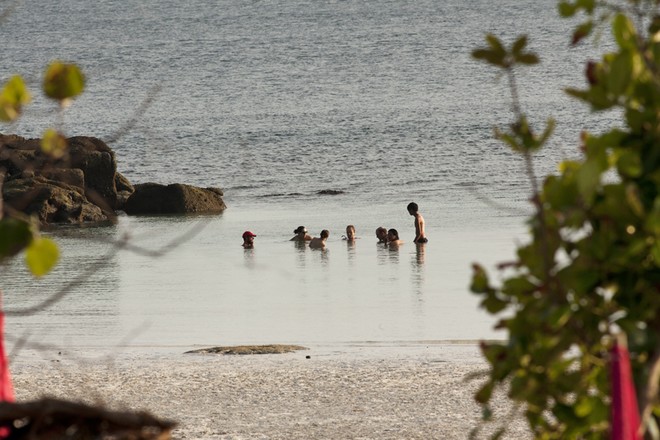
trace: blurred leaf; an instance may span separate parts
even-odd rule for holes
[[[500,53],[502,54],[506,54],[506,50],[501,42],[497,37],[492,34],[486,34],[486,39],[488,43],[494,52]]]
[[[48,66],[44,78],[44,91],[47,96],[58,101],[62,101],[73,98],[82,93],[85,83],[85,79],[79,68],[74,64],[67,64],[59,61],[55,61]]]
[[[618,150],[618,159],[616,163],[617,168],[620,174],[624,176],[632,178],[639,177],[642,172],[642,166],[641,159],[638,153],[630,149]]]
[[[68,148],[68,144],[65,136],[53,129],[47,129],[43,136],[41,140],[41,150],[46,154],[54,158],[60,158],[64,155]]]
[[[512,51],[511,51],[514,56],[522,53],[522,51],[525,47],[527,44],[527,36],[523,35],[516,40],[512,46]]]
[[[487,49],[477,49],[472,52],[472,56],[476,59],[487,61],[489,63],[498,66],[504,66],[504,55]]]
[[[23,221],[11,218],[8,218],[0,220],[0,261],[7,257],[13,256],[29,245],[33,238],[33,233],[29,224]]]
[[[538,64],[539,60],[538,56],[532,53],[525,53],[527,54],[522,54],[514,58],[520,63],[526,65],[531,65]]]
[[[626,187],[626,200],[628,204],[632,210],[637,216],[642,217],[645,215],[645,210],[641,200],[638,187],[634,183],[629,183]]]
[[[5,85],[0,95],[0,120],[7,122],[13,121],[22,113],[22,107],[30,102],[31,96],[21,76],[13,76]]]
[[[483,404],[487,403],[490,399],[492,395],[493,389],[493,383],[489,381],[480,388],[475,395],[475,399],[480,403]]]
[[[577,27],[574,31],[572,38],[571,44],[576,45],[582,40],[588,36],[592,32],[593,26],[593,22],[590,20],[584,23],[583,23]]]
[[[625,49],[629,48],[633,49],[635,44],[633,40],[635,36],[635,32],[633,24],[626,15],[620,13],[615,15],[612,26],[615,39],[620,48]]]
[[[660,31],[660,16],[655,14],[652,18],[648,28],[649,34],[653,35],[652,36]]]
[[[629,51],[619,52],[610,65],[610,71],[607,78],[608,90],[615,95],[622,95],[628,86],[629,86],[632,75],[632,67],[633,65],[632,56]]]
[[[483,293],[487,292],[491,290],[489,286],[488,279],[486,272],[483,267],[477,264],[473,264],[473,275],[470,290],[475,293]]]
[[[47,238],[40,237],[32,241],[26,250],[26,262],[30,270],[35,276],[40,277],[48,273],[56,264],[59,258],[59,250],[55,242]]]
[[[570,17],[574,15],[576,13],[577,7],[571,3],[567,1],[560,1],[558,5],[558,8],[559,12],[562,17]]]

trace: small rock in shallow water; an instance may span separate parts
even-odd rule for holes
[[[222,346],[188,351],[184,354],[192,353],[213,354],[241,355],[258,354],[274,354],[287,353],[302,350],[306,350],[309,348],[295,345],[283,345],[275,344],[273,345],[254,345],[232,346]]]

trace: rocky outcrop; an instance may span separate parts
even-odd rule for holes
[[[222,198],[224,193],[219,188],[202,188],[181,184],[164,185],[155,183],[135,184],[135,192],[128,198],[123,210],[130,215],[176,214],[193,213],[220,213],[227,208]]]
[[[109,218],[100,207],[89,202],[80,187],[49,179],[43,176],[16,178],[5,182],[3,186],[3,194],[5,205],[23,213],[36,216],[42,225],[57,223],[71,224],[108,221]]]
[[[220,213],[226,208],[222,198],[222,191],[215,188],[200,188],[179,184],[168,185],[146,184],[133,186],[126,178],[117,171],[117,164],[114,152],[101,140],[93,137],[72,137],[67,139],[67,152],[62,158],[54,159],[41,152],[40,139],[25,139],[17,135],[0,135],[0,176],[4,174],[1,201],[4,197],[4,212],[9,213],[13,210],[37,217],[42,224],[101,222],[115,219],[117,209],[132,214]]]

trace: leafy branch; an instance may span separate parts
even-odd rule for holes
[[[528,424],[538,438],[600,438],[608,432],[610,387],[608,377],[609,349],[621,331],[627,335],[636,382],[640,395],[644,426],[649,437],[657,432],[658,392],[660,381],[660,159],[660,49],[658,1],[629,0],[616,3],[591,0],[559,1],[561,16],[587,15],[586,21],[578,25],[571,36],[573,45],[591,34],[597,25],[610,22],[617,51],[605,54],[599,62],[586,62],[586,90],[568,89],[568,94],[587,103],[595,112],[618,108],[624,112],[623,128],[615,128],[598,135],[582,133],[580,149],[584,158],[561,163],[559,175],[548,175],[538,187],[533,164],[533,154],[545,145],[555,125],[550,119],[539,135],[532,129],[520,105],[514,71],[538,61],[525,51],[526,37],[521,37],[508,49],[493,35],[486,36],[488,47],[473,51],[474,57],[501,69],[508,78],[515,122],[505,130],[496,129],[495,136],[525,159],[527,174],[531,182],[534,213],[529,219],[529,242],[518,247],[515,260],[498,266],[503,278],[498,286],[492,283],[484,267],[474,264],[471,290],[482,298],[481,307],[500,318],[495,327],[506,331],[509,339],[504,343],[483,343],[481,349],[490,366],[489,378],[474,397],[487,409],[495,388],[504,387],[512,400],[524,404]],[[643,23],[649,27],[645,33],[637,28]]]

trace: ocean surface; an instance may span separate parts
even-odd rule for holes
[[[511,43],[519,34],[529,34],[529,48],[541,55],[542,64],[518,72],[522,105],[536,124],[555,117],[558,125],[550,146],[535,158],[538,175],[554,172],[558,160],[577,157],[581,130],[599,131],[617,122],[616,113],[594,113],[562,92],[564,88],[584,86],[583,63],[608,45],[607,29],[599,45],[569,46],[572,22],[559,19],[554,0],[335,0],[176,1],[172,0],[65,0],[48,3],[24,0],[0,26],[5,61],[0,67],[0,79],[19,73],[27,79],[35,98],[20,121],[1,131],[36,138],[52,125],[71,135],[90,135],[112,141],[120,171],[132,182],[184,183],[224,188],[228,209],[218,217],[122,217],[116,226],[51,231],[62,250],[62,261],[51,274],[37,281],[28,275],[20,259],[0,267],[0,281],[7,311],[30,306],[63,289],[83,272],[86,281],[70,288],[62,300],[33,316],[8,316],[7,331],[10,339],[63,347],[184,347],[247,343],[328,343],[471,340],[501,337],[468,289],[472,261],[490,265],[509,259],[524,237],[530,185],[519,158],[492,138],[493,128],[511,122],[511,102],[504,80],[493,69],[471,59],[470,51],[485,44],[484,35],[490,31]],[[38,92],[44,67],[53,58],[78,63],[87,77],[86,92],[62,114]],[[305,225],[314,236],[325,228],[331,232],[326,252],[297,247],[288,240],[298,225]],[[418,203],[427,223],[428,245],[415,247],[413,220],[404,209],[411,200]],[[398,229],[405,244],[397,251],[378,246],[373,231],[380,225]],[[257,234],[254,250],[243,250],[240,235],[248,228]],[[353,246],[340,239],[347,224],[355,224],[359,238]],[[132,249],[117,249],[117,242],[128,237]],[[319,194],[325,190],[339,191],[338,195]]]

